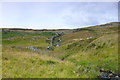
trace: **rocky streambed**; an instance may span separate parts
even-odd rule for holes
[[[120,80],[120,75],[117,73],[116,73],[109,71],[104,70],[100,70],[100,75],[98,77],[102,79],[100,80]]]
[[[51,49],[51,47],[56,46],[56,47],[60,46],[60,44],[61,40],[62,42],[61,37],[63,33],[64,32],[58,32],[60,33],[56,32],[55,34],[57,35],[51,37],[50,42],[50,46],[47,47],[47,49]]]

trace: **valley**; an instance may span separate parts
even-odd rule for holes
[[[82,28],[72,29],[68,29],[44,30],[40,30],[9,28],[2,28],[2,38],[1,36],[2,42],[2,77],[5,78],[96,78],[101,75],[102,77],[100,70],[106,71],[110,71],[116,74],[119,74],[118,67],[119,69],[118,62],[118,33],[120,32],[119,28],[120,24],[119,22],[113,22],[105,24],[93,26]]]

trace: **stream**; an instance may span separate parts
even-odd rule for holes
[[[53,46],[59,47],[60,45],[61,40],[62,41],[60,37],[62,36],[63,32],[58,32],[60,33],[56,32],[55,34],[57,35],[51,37],[50,42],[50,46],[47,47],[47,49],[52,49]]]

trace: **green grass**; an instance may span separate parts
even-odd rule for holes
[[[118,36],[116,27],[101,27],[95,26],[97,27],[89,27],[85,29],[79,30],[73,30],[73,34],[72,32],[68,33],[64,33],[64,35],[60,38],[62,39],[61,46],[59,47],[52,46],[53,50],[47,50],[47,46],[49,46],[50,38],[56,34],[51,32],[35,33],[24,33],[6,32],[2,32],[2,49],[2,61],[3,59],[2,66],[2,77],[5,78],[95,78],[100,74],[99,70],[101,69],[108,70],[113,72],[117,72],[118,66]],[[34,51],[25,47],[30,47],[30,46],[34,47],[38,49],[38,51]],[[88,40],[89,37],[93,37],[89,39]],[[59,40],[57,39],[57,37],[55,41]]]
[[[69,62],[64,62],[64,63],[54,58],[42,55],[40,55],[35,53],[20,51],[22,52],[17,52],[15,49],[9,48],[10,49],[6,51],[3,51],[3,66],[1,67],[5,67],[3,69],[3,73],[5,73],[1,76],[6,77],[10,77],[15,78],[19,77],[24,78],[22,77],[32,78],[30,77],[37,78],[41,78],[39,77],[43,78],[46,77],[46,78],[50,77],[52,78],[63,77],[67,76],[65,77],[75,77],[75,74],[72,72],[74,68],[74,64],[73,64]],[[11,50],[13,51],[8,53],[8,51],[11,51]],[[69,75],[73,75],[74,76],[69,76]],[[72,67],[69,67],[70,66]]]
[[[51,36],[55,35],[55,33],[49,32],[43,32],[39,35],[44,36]]]
[[[7,38],[13,37],[16,36],[14,37],[19,36],[39,36],[41,34],[37,33],[30,33],[18,32],[2,32],[2,39]]]

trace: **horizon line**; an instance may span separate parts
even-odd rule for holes
[[[32,28],[34,29],[30,28],[21,28],[19,27],[15,28],[17,27],[13,28],[15,27],[5,28],[8,29],[21,29],[34,30],[60,30],[64,29],[62,30],[73,29],[77,29],[90,27],[99,26],[112,23],[120,23],[120,21],[116,21],[118,22],[109,22],[96,25],[87,26],[83,27],[73,28],[58,28],[54,29],[56,28],[52,29],[53,28],[49,29],[45,28],[41,29],[36,29]],[[0,29],[6,29],[4,28],[6,27],[2,28]]]

